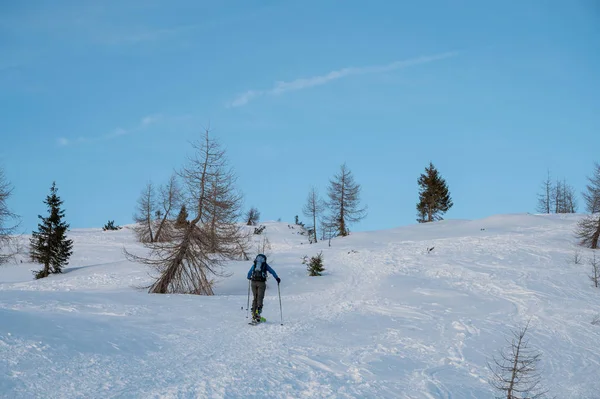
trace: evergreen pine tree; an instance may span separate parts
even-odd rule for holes
[[[44,267],[40,270],[34,273],[36,279],[47,277],[51,273],[61,273],[64,266],[68,264],[68,260],[72,253],[72,248],[73,244],[72,240],[66,239],[66,232],[70,226],[62,220],[64,217],[64,210],[59,209],[63,202],[57,194],[57,189],[54,181],[50,193],[44,202],[48,206],[49,216],[45,217],[38,215],[42,222],[38,224],[38,231],[34,231],[30,240],[30,251],[32,262],[41,263]]]
[[[186,226],[188,217],[189,216],[186,207],[184,203],[181,207],[181,208],[175,223],[175,226],[179,228]]]
[[[260,214],[259,210],[255,207],[251,207],[247,212],[245,216],[246,225],[251,226],[256,226],[258,223],[260,219]]]
[[[109,220],[103,227],[103,231],[109,231],[120,230],[121,228],[121,226],[115,226],[114,221],[115,220]]]
[[[307,269],[309,276],[321,276],[323,271],[325,270],[323,263],[323,255],[322,251],[317,254],[318,255],[311,257],[309,261],[306,255],[303,260],[303,264],[307,264]]]
[[[453,205],[453,203],[446,183],[432,163],[430,162],[429,166],[425,168],[425,173],[420,175],[418,180],[419,188],[419,202],[417,205],[418,217],[417,221],[420,223],[430,222],[443,219],[440,215],[448,211]]]

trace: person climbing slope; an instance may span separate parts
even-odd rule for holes
[[[280,285],[281,280],[276,273],[267,263],[267,257],[263,254],[258,254],[255,259],[252,266],[249,271],[247,276],[248,280],[251,280],[251,287],[253,295],[252,308],[251,307],[254,322],[260,322],[263,305],[263,301],[266,289],[267,272],[271,274]]]

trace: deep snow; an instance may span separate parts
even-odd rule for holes
[[[570,262],[576,247],[572,232],[578,216],[517,214],[496,216],[479,220],[452,220],[371,232],[363,232],[312,245],[286,223],[268,222],[264,235],[270,240],[269,262],[282,279],[283,327],[275,281],[269,280],[263,315],[269,320],[265,325],[249,326],[246,317],[247,283],[246,274],[251,262],[230,262],[227,269],[234,275],[218,283],[215,296],[152,295],[139,288],[152,281],[150,268],[126,261],[121,248],[142,250],[129,229],[106,233],[98,229],[73,229],[74,253],[64,274],[35,281],[30,271],[38,267],[25,261],[0,268],[0,396],[10,398],[489,398],[495,395],[486,381],[490,374],[485,363],[503,347],[508,334],[531,318],[529,342],[543,353],[540,368],[544,384],[556,398],[600,398],[600,326],[591,323],[600,312],[600,290],[591,286],[586,265],[575,265]],[[300,258],[323,250],[326,273],[320,277],[308,277]],[[591,251],[581,250],[586,258]]]

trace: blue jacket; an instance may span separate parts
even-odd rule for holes
[[[267,266],[266,268],[269,273],[271,273],[275,279],[278,279],[278,276],[274,270],[267,264],[266,266]],[[253,264],[250,269],[247,276],[247,279],[251,279],[251,277],[255,267],[255,265]]]

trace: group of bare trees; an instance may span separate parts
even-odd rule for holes
[[[139,238],[150,251],[150,256],[140,256],[124,251],[129,259],[153,266],[159,274],[156,280],[149,288],[150,293],[185,293],[203,295],[213,295],[214,278],[227,276],[222,266],[224,261],[240,257],[245,258],[250,246],[249,232],[237,223],[241,215],[242,196],[236,188],[236,176],[228,164],[225,152],[219,143],[206,132],[202,140],[192,143],[193,153],[182,168],[155,195],[151,185],[147,186],[138,202],[138,213],[136,217],[136,232]],[[178,217],[173,221],[177,209]],[[186,214],[192,219],[187,220]]]
[[[183,198],[181,189],[175,175],[172,175],[166,184],[159,186],[158,192],[152,182],[148,182],[137,202],[137,207],[136,212],[133,217],[135,224],[133,229],[137,237],[140,242],[149,243],[165,241],[169,241],[172,235],[174,225],[170,222],[177,211],[183,209]]]
[[[311,242],[317,242],[318,233],[317,226],[320,225],[322,239],[330,238],[333,236],[347,236],[350,232],[349,226],[363,219],[367,214],[367,207],[360,204],[361,185],[356,182],[352,173],[345,163],[340,166],[340,170],[329,182],[327,193],[328,201],[321,198],[317,189],[313,186],[309,192],[303,209],[303,213],[306,217],[310,218],[313,224],[309,229],[311,233]]]
[[[318,232],[317,228],[318,224],[317,222],[320,221],[326,205],[324,200],[320,196],[318,191],[315,187],[311,187],[302,210],[304,215],[309,218],[312,222],[312,226],[309,230],[311,235],[310,242],[318,242]],[[321,230],[324,236],[327,229],[323,228]]]
[[[594,172],[588,178],[589,183],[586,185],[586,189],[582,194],[585,204],[585,210],[587,215],[578,222],[576,230],[576,235],[582,245],[592,249],[597,249],[600,236],[600,163],[595,163]],[[565,179],[553,181],[548,170],[547,178],[542,184],[542,189],[538,196],[538,202],[537,211],[545,214],[556,213],[576,213],[578,208],[576,194],[574,188],[567,183]]]
[[[578,208],[575,190],[572,186],[567,183],[566,179],[553,181],[549,170],[547,176],[542,185],[541,191],[538,195],[538,200],[537,211],[540,213],[544,213],[548,214],[553,213],[559,214],[570,213],[576,213]]]

